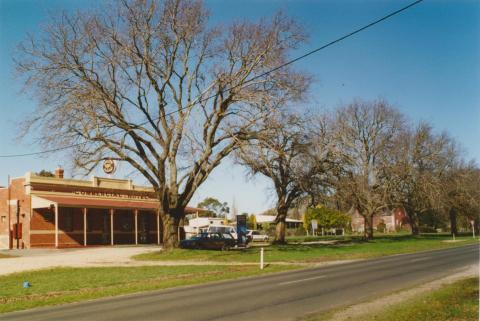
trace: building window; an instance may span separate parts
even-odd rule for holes
[[[1,216],[1,222],[4,223],[6,222],[6,216]]]

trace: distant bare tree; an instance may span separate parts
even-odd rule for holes
[[[480,199],[480,170],[476,164],[472,162],[466,164],[460,161],[450,168],[446,174],[442,176],[441,198],[443,209],[448,215],[450,222],[451,234],[458,234],[457,220],[459,216],[465,219],[467,224],[470,225],[469,221],[473,221],[477,236],[479,231]]]
[[[439,135],[434,134],[431,125],[422,123],[412,130],[405,130],[398,138],[397,147],[392,153],[394,168],[392,178],[394,185],[391,202],[404,208],[408,216],[412,230],[412,234],[419,235],[419,217],[427,212],[440,210],[443,206],[445,185],[447,174],[454,164],[457,153],[452,140],[446,133]]]
[[[127,162],[151,184],[160,203],[164,247],[170,247],[178,245],[177,227],[184,216],[184,209],[197,189],[207,178],[214,168],[243,141],[255,136],[256,129],[273,107],[301,97],[309,82],[309,78],[288,68],[278,69],[264,77],[257,77],[286,61],[289,51],[305,39],[304,34],[295,22],[280,14],[257,23],[247,22],[233,23],[227,26],[209,27],[207,12],[200,1],[176,0],[120,0],[99,12],[91,11],[70,15],[65,14],[47,26],[38,37],[31,37],[20,46],[21,53],[16,60],[19,73],[25,77],[25,86],[39,102],[38,110],[25,123],[26,132],[39,133],[37,138],[44,148],[59,148],[73,144],[72,157],[77,168],[90,172],[103,160],[112,159]]]
[[[276,226],[275,243],[285,243],[285,224],[288,211],[297,199],[304,193],[310,170],[307,158],[310,143],[304,121],[296,115],[276,113],[271,115],[267,123],[266,130],[254,140],[242,145],[237,151],[237,162],[247,167],[252,175],[261,174],[271,180],[277,197],[276,206]]]
[[[367,102],[356,101],[345,107],[339,109],[335,117],[334,129],[338,152],[343,163],[342,170],[336,177],[335,198],[345,206],[352,208],[360,213],[365,221],[365,239],[373,239],[373,216],[389,207],[389,194],[391,190],[390,171],[392,166],[390,156],[395,147],[396,137],[400,134],[404,125],[404,120],[402,115],[384,101]]]
[[[343,167],[345,162],[341,147],[336,139],[335,124],[335,118],[328,114],[322,114],[313,118],[309,129],[311,143],[309,149],[309,155],[312,169],[309,178],[309,184],[307,185],[306,194],[297,202],[305,207],[310,207],[319,205],[324,206],[328,206],[339,209],[342,207],[338,203],[335,197],[338,180],[344,172]]]

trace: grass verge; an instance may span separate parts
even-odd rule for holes
[[[404,302],[382,310],[381,312],[369,313],[359,315],[351,316],[346,320],[365,321],[407,321],[418,320],[441,321],[457,321],[478,320],[479,302],[479,278],[469,278],[458,281],[427,294],[417,296]],[[310,321],[318,321],[335,320],[335,314],[341,310],[337,309],[307,319]]]
[[[265,248],[265,258],[267,262],[303,262],[310,263],[337,260],[372,258],[381,256],[453,247],[478,242],[470,237],[459,237],[455,243],[443,242],[452,239],[448,236],[424,235],[415,237],[410,235],[397,235],[395,236],[382,236],[368,242],[362,241],[360,237],[349,237],[338,239],[336,244],[312,244],[304,245],[300,244],[274,245]],[[257,262],[259,258],[260,247],[253,247],[243,250],[225,251],[191,250],[177,249],[166,251],[159,251],[142,254],[132,257],[137,260],[162,260],[166,261],[187,260],[225,262]]]
[[[17,273],[4,276],[0,276],[0,313],[49,305],[55,305],[129,293],[168,288],[243,277],[283,271],[298,268],[298,266],[285,266],[271,265],[261,271],[257,266],[160,266],[126,267],[72,268],[58,268]],[[22,287],[24,281],[30,281],[31,287],[26,289]]]

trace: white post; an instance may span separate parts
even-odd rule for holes
[[[475,222],[476,221],[472,220],[469,222],[471,223],[472,231],[473,238],[475,239]]]
[[[159,212],[157,210],[157,244],[160,245],[160,218]]]
[[[110,226],[111,230],[111,244],[113,247],[114,243],[114,234],[113,236],[114,231],[113,216],[114,210],[112,209],[110,209],[110,216],[111,222]]]
[[[55,248],[58,248],[59,238],[58,227],[59,223],[58,218],[58,204],[55,204],[54,208],[55,214],[54,212],[55,219],[54,217],[55,223]]]
[[[87,246],[87,208],[83,208],[83,212],[84,228],[84,246]]]
[[[262,246],[260,253],[260,269],[263,270],[264,268],[264,249]]]
[[[134,221],[135,229],[135,244],[138,245],[138,209],[135,209],[134,211],[134,215],[135,223]]]

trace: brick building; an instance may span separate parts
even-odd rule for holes
[[[57,169],[54,177],[44,177],[28,173],[23,177],[12,179],[8,187],[0,189],[0,248],[68,247],[123,244],[160,244],[162,239],[162,225],[158,212],[159,203],[155,198],[152,188],[134,185],[131,180],[94,177],[88,180],[63,179],[63,169]],[[193,213],[199,210],[194,208],[186,208],[186,213]]]
[[[397,208],[393,210],[388,210],[374,216],[373,221],[373,226],[376,231],[380,223],[385,224],[385,232],[394,232],[402,228],[410,228],[408,218],[404,210],[400,208]],[[351,218],[351,227],[353,232],[364,233],[365,224],[364,219],[357,210],[352,211],[350,212]]]

